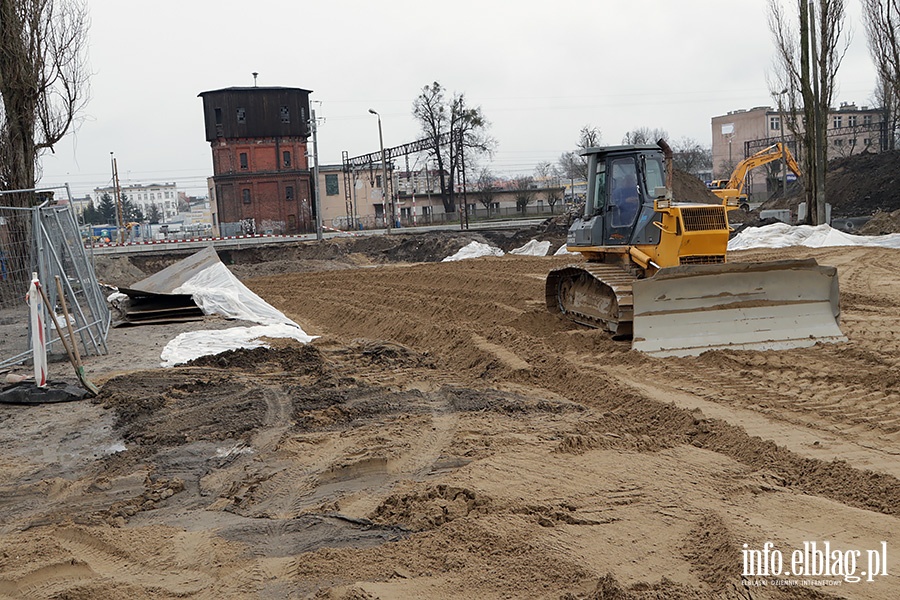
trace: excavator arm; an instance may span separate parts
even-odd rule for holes
[[[776,143],[758,152],[739,163],[735,168],[730,178],[726,187],[729,189],[734,189],[738,191],[738,195],[742,194],[746,175],[750,170],[780,159],[784,157],[788,167],[796,176],[801,177],[801,172],[799,166],[788,148],[780,143]]]

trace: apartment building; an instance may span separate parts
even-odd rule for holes
[[[130,184],[120,186],[120,193],[131,205],[138,207],[145,216],[150,216],[154,204],[159,212],[162,223],[178,215],[178,204],[179,194],[176,183]],[[99,205],[104,195],[115,198],[116,194],[114,186],[95,188],[89,196],[95,207]]]

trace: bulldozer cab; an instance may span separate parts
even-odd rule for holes
[[[658,242],[658,228],[647,228],[651,221],[659,219],[654,212],[652,192],[661,186],[665,186],[665,168],[662,154],[658,146],[620,146],[614,147],[586,149],[582,154],[588,158],[589,179],[588,196],[583,216],[570,245],[581,246],[612,246],[636,243],[652,244]]]

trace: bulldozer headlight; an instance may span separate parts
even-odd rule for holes
[[[655,200],[655,210],[665,209],[669,209],[671,205],[671,201],[668,199],[659,199],[659,198]]]
[[[739,198],[735,196],[731,196],[726,199],[726,205],[729,206],[739,206]]]

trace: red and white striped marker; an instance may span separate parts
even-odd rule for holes
[[[34,373],[35,381],[39,387],[45,387],[47,382],[47,365],[46,342],[44,335],[44,309],[41,294],[39,290],[40,284],[37,273],[33,273],[33,277],[26,297],[30,310]]]

